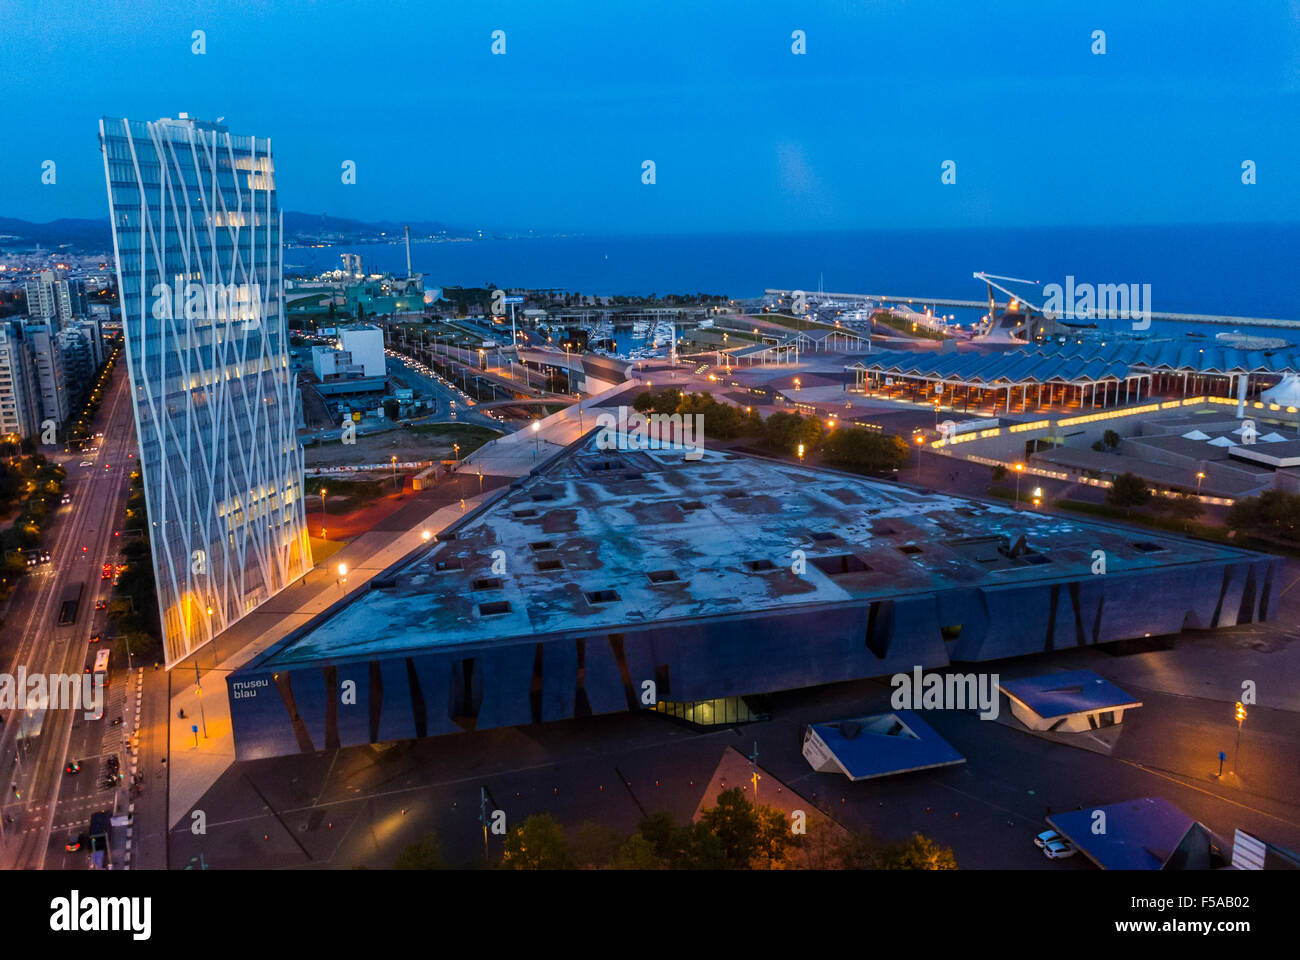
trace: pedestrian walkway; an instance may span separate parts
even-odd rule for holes
[[[362,535],[332,557],[328,566],[317,568],[230,628],[246,641],[215,665],[202,664],[196,674],[193,666],[185,663],[172,669],[172,693],[167,720],[171,753],[168,767],[170,804],[168,825],[173,829],[234,761],[234,748],[225,677],[302,625],[340,601],[425,542],[424,532],[435,534],[505,488],[499,488],[447,504],[404,532],[377,530]],[[340,562],[347,574],[339,574]]]

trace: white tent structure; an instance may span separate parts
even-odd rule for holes
[[[1182,435],[1182,438],[1201,441],[1210,439],[1210,435],[1203,432],[1198,429],[1195,429]]]
[[[1260,399],[1266,403],[1277,404],[1284,407],[1300,407],[1300,376],[1295,373],[1287,373],[1279,383],[1260,394]]]

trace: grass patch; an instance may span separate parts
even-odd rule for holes
[[[928,329],[918,324],[915,330],[912,329],[911,321],[889,314],[877,314],[876,323],[886,326],[905,334],[919,338],[940,341],[947,339],[945,335]]]
[[[779,314],[754,314],[755,318],[770,322],[798,332],[816,330],[833,332],[842,329],[835,326]]]

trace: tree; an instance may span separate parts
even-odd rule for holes
[[[850,469],[880,472],[901,468],[906,463],[909,453],[906,442],[896,435],[879,433],[861,428],[849,427],[834,429],[827,434],[823,447],[823,454],[827,462]]]
[[[941,846],[933,840],[919,833],[915,833],[903,843],[886,847],[882,853],[880,866],[884,869],[923,870],[957,870],[955,856],[950,848]]]
[[[835,857],[837,868],[847,870],[877,869],[881,867],[882,848],[872,835],[868,829],[850,833],[837,844],[835,850]]]
[[[1176,518],[1188,521],[1193,520],[1200,516],[1204,511],[1203,505],[1196,495],[1189,493],[1183,493],[1170,502],[1170,514]]]
[[[993,466],[991,473],[991,478],[995,483],[1000,482],[1006,479],[1008,475],[1008,471],[1005,465],[999,463]]]
[[[580,825],[572,854],[574,863],[580,868],[595,869],[605,868],[613,865],[617,855],[625,843],[617,831],[607,825],[586,821]]]
[[[514,869],[570,869],[573,865],[572,857],[560,825],[550,813],[530,815],[522,824],[507,834],[504,846],[503,866]]]
[[[399,852],[394,864],[394,870],[436,870],[445,868],[437,838],[431,833],[427,833],[421,840],[406,846]]]
[[[1119,445],[1121,439],[1117,432],[1112,429],[1108,429],[1104,431],[1103,440],[1104,445],[1112,451]]]
[[[1151,495],[1144,479],[1130,472],[1126,472],[1115,477],[1111,488],[1107,491],[1106,502],[1110,505],[1128,510],[1146,504],[1150,499]]]
[[[1228,510],[1226,521],[1229,528],[1237,533],[1253,534],[1294,543],[1300,539],[1300,495],[1290,494],[1276,490],[1269,490],[1259,496],[1239,499]]]
[[[739,869],[770,869],[783,863],[793,843],[793,838],[783,812],[775,808],[751,803],[739,788],[731,788],[719,794],[716,805],[703,811],[699,822],[720,840],[727,867]]]
[[[626,840],[615,853],[613,864],[616,869],[629,870],[653,870],[662,869],[664,861],[656,855],[653,845],[646,837],[639,833],[635,833]]]

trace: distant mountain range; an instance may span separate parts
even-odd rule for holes
[[[111,251],[112,241],[108,217],[94,219],[66,218],[40,223],[13,218],[0,217],[0,249],[60,248],[65,246],[73,251],[92,253]],[[390,221],[370,222],[286,210],[283,215],[285,240],[290,243],[354,243],[383,242],[402,239],[404,224]],[[436,238],[447,239],[468,238],[476,235],[475,231],[451,227],[436,221],[413,221],[409,224],[413,239]]]

